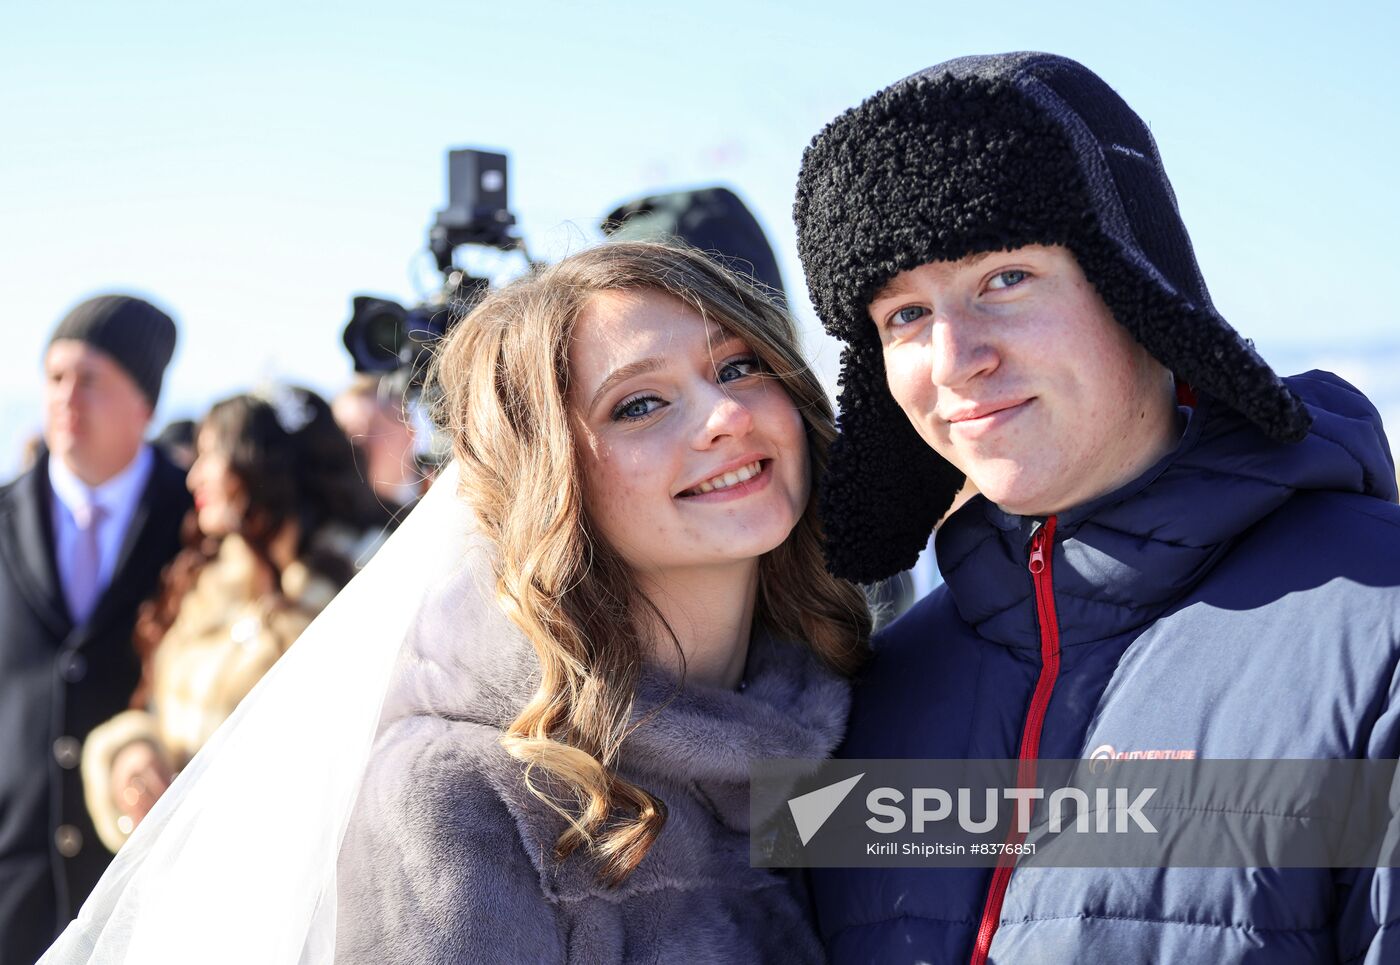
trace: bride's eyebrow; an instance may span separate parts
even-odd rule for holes
[[[749,344],[748,340],[737,334],[725,331],[719,333],[709,344],[712,356],[715,350],[728,346],[734,343],[738,343],[747,347]]]
[[[616,384],[636,376],[649,373],[657,370],[665,363],[661,357],[648,357],[624,364],[607,375],[595,391],[588,404],[587,411],[592,412],[609,389]]]
[[[665,358],[654,356],[629,362],[612,371],[606,376],[592,395],[586,410],[591,413],[597,406],[603,396],[616,384],[634,377],[656,371],[665,364]],[[707,335],[708,343],[712,349],[734,342],[748,343],[743,337],[716,323],[711,323]]]
[[[707,346],[712,353],[716,349],[734,342],[742,343],[747,346],[749,342],[747,338],[717,322],[712,322],[708,325],[706,334]]]

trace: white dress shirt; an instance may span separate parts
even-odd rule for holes
[[[56,559],[60,580],[69,585],[80,534],[77,517],[93,504],[102,506],[103,516],[98,533],[99,557],[99,585],[104,590],[111,582],[127,532],[151,474],[154,463],[154,455],[149,445],[143,445],[129,465],[95,489],[84,483],[57,457],[49,455],[48,472],[53,499],[51,506]]]

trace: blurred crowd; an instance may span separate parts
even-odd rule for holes
[[[270,383],[216,402],[198,421],[178,421],[156,431],[151,422],[178,333],[175,321],[155,305],[126,295],[106,295],[75,306],[54,328],[43,359],[44,430],[28,453],[23,473],[0,490],[0,713],[7,742],[0,774],[0,962],[32,962],[75,913],[119,848],[194,754],[361,565],[426,487],[428,475],[415,457],[415,434],[401,393],[378,376],[360,375],[332,402],[301,386]]]

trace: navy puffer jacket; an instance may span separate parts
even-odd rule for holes
[[[843,756],[854,758],[1014,758],[1037,737],[1039,758],[1085,758],[1097,751],[1191,750],[1200,758],[1395,758],[1400,755],[1400,522],[1394,464],[1375,409],[1358,391],[1330,374],[1314,372],[1287,380],[1313,411],[1314,428],[1301,444],[1275,444],[1225,407],[1204,400],[1190,414],[1178,448],[1140,478],[1099,500],[1045,521],[1007,515],[979,496],[948,520],[937,536],[938,562],[947,582],[876,638],[876,658],[858,691]],[[1392,871],[1236,869],[1050,869],[1016,869],[997,908],[992,869],[823,870],[813,875],[821,928],[834,963],[970,962],[981,931],[991,936],[987,960],[1004,963],[1241,963],[1400,962],[1400,876]],[[1037,582],[1055,605],[1059,643],[1037,621]],[[1038,550],[1047,564],[1034,576],[1029,562]]]

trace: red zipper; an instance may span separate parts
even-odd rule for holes
[[[1042,666],[1024,724],[1018,759],[1017,780],[1020,787],[1035,786],[1041,733],[1044,719],[1059,670],[1060,658],[1060,639],[1053,592],[1052,571],[1053,545],[1056,517],[1050,515],[1032,538],[1028,567],[1034,586],[1040,635]],[[1003,853],[996,866],[986,900],[970,965],[985,965],[993,938],[999,925],[1001,909],[1015,864],[1015,856]],[[1019,843],[1020,837],[1013,826],[1011,843]]]

